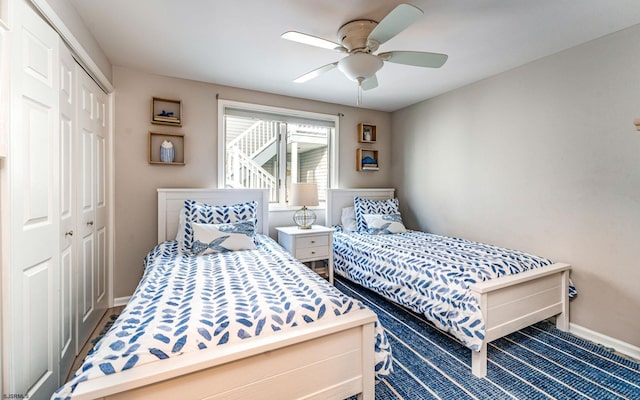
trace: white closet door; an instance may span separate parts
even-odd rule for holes
[[[59,355],[58,347],[59,317],[58,293],[60,280],[59,271],[60,194],[58,177],[59,163],[59,88],[58,35],[22,1],[15,7],[12,78],[12,113],[9,163],[10,219],[10,234],[9,297],[10,301],[9,352],[9,387],[4,389],[8,393],[27,394],[30,399],[49,398],[58,385]]]
[[[64,382],[77,353],[75,323],[76,283],[75,259],[77,251],[75,246],[76,222],[76,201],[74,149],[75,117],[76,98],[75,63],[70,51],[62,42],[59,46],[60,60],[60,192],[60,301],[59,313],[60,317],[59,341],[60,363],[60,382]]]
[[[103,132],[102,123],[105,110],[100,100],[104,95],[100,87],[77,65],[78,108],[77,115],[78,126],[76,140],[78,172],[77,178],[78,198],[78,232],[79,236],[78,279],[78,332],[77,339],[79,343],[85,343],[107,308],[106,281],[106,215],[106,204],[104,190],[105,180],[105,136]]]

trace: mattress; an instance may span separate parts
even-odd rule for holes
[[[163,242],[152,249],[146,257],[143,277],[125,309],[108,332],[95,346],[71,380],[54,393],[54,398],[66,398],[72,395],[77,384],[86,380],[127,370],[143,364],[158,362],[194,351],[214,351],[218,346],[245,341],[305,325],[335,319],[356,309],[365,308],[363,304],[345,295],[295,259],[267,235],[255,235],[257,250],[237,251],[195,256],[184,253],[176,241]],[[391,372],[391,351],[382,327],[376,322],[376,374],[378,378]]]
[[[552,264],[548,259],[517,251],[457,238],[446,237],[418,231],[408,231],[404,233],[377,235],[353,232],[344,232],[339,229],[334,234],[334,264],[335,272],[358,284],[371,289],[391,300],[424,315],[441,329],[452,334],[470,349],[478,351],[483,343],[485,332],[485,325],[477,299],[469,288],[471,284]],[[577,295],[572,284],[569,289],[570,297]]]

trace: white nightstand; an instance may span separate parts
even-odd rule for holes
[[[323,260],[327,260],[327,274],[329,282],[333,285],[333,261],[332,240],[334,229],[317,225],[313,225],[311,229],[300,229],[296,226],[281,227],[277,227],[278,235],[278,242],[298,260],[302,262],[312,262],[312,270],[315,261]]]

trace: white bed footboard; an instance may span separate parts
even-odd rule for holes
[[[300,328],[263,338],[257,338],[247,343],[237,343],[223,348],[186,354],[166,362],[148,364],[126,371],[80,383],[74,393],[74,399],[111,399],[156,400],[162,398],[191,399],[265,399],[342,399],[357,394],[364,399],[374,399],[374,376],[375,362],[373,352],[375,341],[374,322],[378,319],[372,311],[364,309],[354,311],[330,323]]]
[[[562,263],[557,263],[551,265],[531,270],[521,273],[481,282],[471,285],[471,289],[478,299],[485,323],[486,330],[483,345],[479,352],[472,352],[472,372],[475,376],[482,377],[486,376],[487,360],[487,343],[557,314],[557,327],[562,330],[567,330],[569,317],[568,279],[570,265]]]

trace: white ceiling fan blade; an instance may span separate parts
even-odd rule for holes
[[[384,17],[368,36],[368,40],[373,40],[379,44],[384,43],[405,29],[419,19],[423,14],[422,10],[412,5],[406,4],[400,4]]]
[[[363,81],[361,85],[362,89],[365,90],[370,90],[375,88],[378,87],[378,81],[376,75],[374,75],[369,78]]]
[[[384,60],[395,63],[416,66],[420,67],[439,68],[447,61],[448,55],[444,54],[412,51],[393,51],[389,52],[381,53],[378,56]]]
[[[311,35],[299,32],[293,31],[288,31],[281,35],[282,38],[296,42],[314,46],[342,52],[347,51],[344,47],[337,43],[321,38]]]
[[[337,66],[338,62],[333,62],[335,63],[328,64],[311,71],[299,77],[294,80],[295,83],[302,83],[315,78],[322,74],[327,72],[333,69]]]

